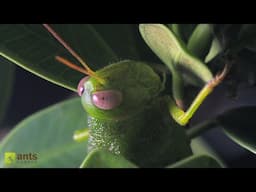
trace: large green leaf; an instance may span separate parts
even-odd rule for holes
[[[41,111],[29,117],[17,125],[13,131],[2,141],[0,149],[1,153],[0,158],[0,167],[37,167],[41,168],[46,167],[61,167],[79,167],[84,158],[87,153],[87,142],[78,143],[72,140],[74,131],[77,129],[81,129],[87,127],[87,116],[80,103],[80,99],[73,99],[63,102]],[[5,152],[14,152],[18,154],[26,154],[33,153],[37,154],[37,160],[35,161],[22,162],[16,161],[16,164],[6,165],[4,162],[4,156]]]
[[[139,54],[136,45],[137,43],[135,39],[135,30],[139,31],[138,30],[138,25],[134,24],[93,24],[93,26],[99,33],[105,41],[112,49],[118,57],[118,60],[129,59],[134,60],[138,60],[139,58]],[[114,60],[112,61],[108,61],[107,65],[110,62],[117,62]]]
[[[15,67],[10,63],[2,59],[0,59],[0,125],[3,118],[9,101],[11,96],[12,88],[14,77]]]
[[[61,45],[40,25],[29,25],[13,24],[11,25],[0,25],[0,55],[6,58],[27,70],[47,80],[74,91],[79,81],[83,75],[57,62],[54,58],[57,54],[63,56],[79,65]],[[107,65],[111,62],[116,61],[122,57],[135,57],[135,51],[131,46],[133,37],[129,27],[124,27],[124,25],[118,24],[114,27],[111,25],[104,25],[97,31],[93,25],[87,24],[69,24],[57,25],[51,25],[71,46],[76,51],[81,55],[92,69],[97,69]],[[114,52],[121,49],[123,54],[127,49],[127,55],[119,55]],[[105,30],[113,35],[102,34]],[[119,44],[115,41],[118,36]]]
[[[96,149],[88,154],[88,155],[85,159],[80,167],[81,168],[136,168],[136,166],[134,164],[127,160],[123,157],[119,155],[115,155],[105,150]]]
[[[180,161],[172,165],[168,166],[168,168],[221,168],[221,165],[213,158],[209,156],[205,155],[194,155]]]
[[[256,107],[254,106],[249,106],[247,107],[243,107],[231,110],[225,113],[219,117],[219,120],[224,129],[224,131],[227,135],[229,137],[235,142],[238,144],[254,153],[256,153],[256,124],[255,120],[256,114]]]

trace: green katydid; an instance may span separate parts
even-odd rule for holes
[[[140,24],[140,31],[145,41],[156,55],[167,65],[172,74],[174,90],[173,97],[166,95],[160,95],[165,88],[165,82],[156,71],[145,62],[126,60],[111,64],[97,71],[92,71],[81,57],[75,53],[69,45],[48,25],[44,24],[45,28],[82,64],[84,68],[77,66],[66,59],[56,55],[55,59],[71,68],[87,75],[87,76],[80,81],[77,91],[82,100],[82,104],[89,116],[88,121],[88,129],[82,130],[75,133],[74,138],[78,140],[88,139],[88,148],[90,152],[96,149],[105,149],[114,154],[121,155],[127,159],[140,167],[163,167],[182,159],[191,155],[192,151],[190,147],[190,142],[183,127],[188,123],[190,119],[201,104],[212,91],[224,78],[228,71],[227,64],[222,72],[213,77],[211,72],[200,59],[190,54],[182,42],[173,32],[163,25],[157,24]],[[187,111],[183,111],[182,96],[178,93],[182,88],[182,73],[188,73],[194,80],[205,84],[190,106]]]

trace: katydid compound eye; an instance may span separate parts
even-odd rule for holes
[[[94,92],[92,95],[92,101],[94,105],[100,109],[105,110],[110,110],[120,105],[122,101],[122,93],[120,91],[112,90],[104,90],[106,91],[102,91]]]
[[[77,87],[77,92],[79,96],[83,96],[82,95],[84,91],[84,83],[91,77],[87,76],[82,79],[80,81]]]

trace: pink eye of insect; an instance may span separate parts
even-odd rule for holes
[[[77,87],[77,92],[80,97],[81,97],[84,91],[84,85],[86,81],[91,77],[87,76],[82,79],[80,81]]]
[[[112,90],[104,90],[106,91],[102,91],[94,92],[92,95],[92,101],[94,105],[100,109],[105,110],[110,110],[120,105],[122,101],[122,93],[120,91]]]

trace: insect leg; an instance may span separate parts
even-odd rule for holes
[[[214,88],[222,82],[227,73],[229,69],[229,67],[230,66],[226,65],[222,72],[218,74],[210,81],[203,87],[194,100],[186,112],[179,108],[169,96],[168,99],[168,105],[171,116],[175,119],[176,122],[183,126],[185,126],[189,121],[199,107],[202,103],[213,90]]]
[[[89,129],[87,128],[83,129],[77,130],[74,132],[73,139],[77,142],[81,142],[87,140],[89,136]]]

